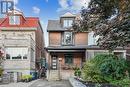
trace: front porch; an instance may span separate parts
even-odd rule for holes
[[[105,53],[105,54],[110,52],[107,50],[105,50],[97,46],[93,46],[81,47],[75,47],[71,46],[73,47],[48,47],[47,50],[48,51],[47,56],[47,65],[48,63],[47,78],[49,80],[53,80],[53,78],[55,78],[54,80],[67,79],[72,76],[74,76],[74,69],[75,67],[82,68],[82,67],[87,60],[94,57],[95,55]],[[126,58],[126,50],[122,48],[118,48],[112,52],[114,54],[120,57]]]
[[[85,51],[75,52],[50,52],[48,53],[48,57],[47,61],[48,63],[47,78],[49,80],[53,80],[68,79],[70,77],[74,76],[74,69],[75,67],[82,68],[83,65],[86,60],[85,53],[87,52],[84,50]]]

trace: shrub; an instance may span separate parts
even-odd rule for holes
[[[99,68],[101,72],[104,77],[110,77],[108,76],[114,77],[112,79],[120,80],[121,79],[125,77],[126,77],[127,66],[126,61],[126,60],[122,58],[112,57],[114,58],[109,58],[104,60],[104,61],[100,66],[100,68]]]
[[[122,87],[122,85],[124,85],[123,87],[125,87],[126,86],[127,87],[127,86],[130,81],[127,77],[129,76],[126,73],[127,70],[128,72],[128,67],[125,59],[123,58],[118,58],[117,56],[110,54],[99,54],[97,55],[93,58],[87,61],[84,66],[82,70],[83,74],[83,78],[84,80],[98,83],[109,83],[120,86]]]
[[[130,76],[130,60],[127,60],[128,72],[129,78]]]
[[[88,60],[85,64],[82,70],[83,74],[83,79],[88,81],[95,82],[102,82],[103,80],[102,79],[102,75],[101,77],[100,72],[98,66],[97,67],[93,60]]]
[[[22,78],[23,81],[27,82],[31,80],[32,80],[32,75],[23,75]]]
[[[2,76],[4,70],[1,68],[0,69],[0,76]]]
[[[74,75],[78,77],[82,76],[81,75],[81,71],[80,68],[76,67],[74,69]]]
[[[130,87],[130,79],[128,78],[122,78],[124,79],[116,80],[112,80],[111,79],[110,84],[116,85],[117,87],[121,86],[119,87]]]

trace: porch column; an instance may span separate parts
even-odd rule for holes
[[[51,57],[49,52],[48,51],[46,58],[47,58],[46,62],[47,60],[47,79],[49,79],[50,71],[50,66],[51,62],[50,64]]]
[[[86,49],[85,54],[85,61],[87,61],[88,57],[88,51]]]
[[[62,58],[58,58],[58,67],[59,75],[59,79],[63,78],[62,77],[62,70],[61,72],[62,69],[61,68]]]

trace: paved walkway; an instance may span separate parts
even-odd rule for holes
[[[36,80],[28,83],[19,82],[17,83],[13,83],[2,85],[0,85],[0,87],[72,87],[69,82],[70,81],[65,80],[61,81],[50,81],[39,79],[40,80]]]
[[[44,80],[40,80],[34,83],[30,86],[28,87],[72,87],[69,82],[70,81],[65,80],[59,81],[48,81]]]

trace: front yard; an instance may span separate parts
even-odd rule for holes
[[[130,87],[130,83],[129,74],[130,74],[129,67],[129,62],[123,58],[117,57],[116,55],[110,54],[99,54],[97,55],[93,58],[92,58],[86,62],[82,69],[80,70],[81,69],[76,69],[75,72],[76,78],[74,79],[76,79],[84,84],[88,87],[107,87],[105,86],[110,87]]]

